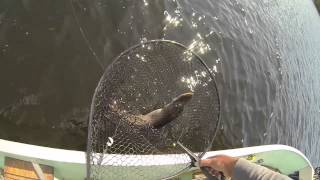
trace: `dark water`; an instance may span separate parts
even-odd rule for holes
[[[320,134],[320,75],[319,71],[320,63],[320,18],[311,0],[232,1],[160,0],[153,1],[141,0],[134,1],[104,0],[82,0],[70,1],[0,0],[0,138],[34,144],[71,149],[85,149],[86,133],[85,127],[94,90],[104,70],[120,52],[142,41],[154,39],[167,39],[179,42],[187,46],[202,57],[211,68],[215,70],[222,101],[222,120],[223,124],[215,144],[216,149],[279,143],[293,146],[304,152],[314,165],[320,165],[320,142],[318,138]]]

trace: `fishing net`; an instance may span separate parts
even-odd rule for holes
[[[316,180],[320,180],[320,167],[316,167],[314,170],[314,179]]]
[[[92,101],[88,132],[87,163],[87,176],[91,179],[159,179],[174,175],[189,165],[190,159],[184,151],[175,144],[178,140],[192,151],[201,153],[205,152],[210,148],[218,127],[220,106],[218,92],[212,72],[197,55],[178,43],[161,40],[156,40],[143,43],[133,47],[120,54],[105,71],[98,84]],[[145,122],[145,115],[155,110],[166,107],[184,93],[192,94],[192,98],[177,111],[178,106],[173,106],[174,111],[170,111],[169,116],[170,121],[157,127]]]

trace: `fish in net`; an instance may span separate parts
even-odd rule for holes
[[[87,163],[87,179],[161,179],[178,173],[189,165],[190,160],[183,150],[175,145],[178,140],[194,152],[203,153],[210,149],[219,125],[219,119],[220,105],[218,92],[212,72],[199,57],[182,45],[175,42],[162,40],[154,40],[137,45],[120,54],[111,65],[107,67],[96,88],[92,102],[88,130]]]

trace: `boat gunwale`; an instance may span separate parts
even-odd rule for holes
[[[70,163],[86,164],[86,153],[82,151],[69,150],[46,147],[28,144],[21,143],[0,139],[0,153],[4,153],[10,155],[44,160],[51,161]],[[105,165],[120,166],[151,166],[179,164],[183,164],[188,163],[189,157],[185,154],[172,154],[150,155],[132,155],[110,154],[106,154],[102,157],[107,161],[102,163]],[[284,150],[291,151],[297,154],[303,158],[310,167],[312,167],[310,162],[303,153],[296,149],[292,147],[284,145],[275,145],[267,145],[251,147],[238,148],[236,152],[234,149],[214,151],[210,151],[205,154],[203,158],[205,158],[221,154],[232,156],[245,156],[251,154],[255,154],[264,152],[268,151],[279,150]],[[121,162],[110,161],[110,159],[117,159],[117,157],[132,159],[140,158],[139,165],[135,160],[135,164],[121,164]]]

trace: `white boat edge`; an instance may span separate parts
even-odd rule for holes
[[[86,158],[86,153],[81,151],[67,150],[40,146],[21,143],[0,139],[0,159],[2,155],[3,156],[13,157],[24,160],[33,161],[41,163],[50,161],[49,166],[53,162],[59,163],[60,162],[64,163],[77,164],[83,166],[82,170],[86,171],[85,170]],[[189,161],[189,158],[184,154],[162,154],[164,155],[111,155],[114,156],[118,156],[125,157],[127,159],[134,158],[132,159],[138,158],[140,159],[139,164],[121,164],[121,162],[114,162],[108,161],[104,164],[115,166],[161,166],[172,165],[177,164],[177,159],[179,159],[181,164]],[[221,154],[238,157],[265,152],[267,151],[280,150],[292,151],[302,157],[307,163],[309,167],[305,170],[307,174],[313,173],[313,169],[310,162],[303,153],[296,149],[292,147],[284,145],[265,145],[261,146],[249,147],[234,149],[207,152],[204,157],[204,158]],[[182,156],[179,158],[175,158],[175,162],[172,162],[172,156]],[[4,160],[0,160],[0,167],[4,167]],[[300,170],[300,174],[305,172],[301,171]],[[149,161],[151,157],[153,160]]]
[[[6,153],[14,155],[27,157],[31,158],[62,162],[73,163],[86,164],[86,153],[82,151],[69,150],[53,148],[27,144],[16,142],[0,139],[0,152]],[[308,164],[311,166],[310,162],[303,153],[296,149],[292,147],[284,145],[275,145],[267,145],[250,147],[238,148],[236,152],[234,149],[214,151],[207,152],[203,158],[205,158],[221,154],[238,157],[248,155],[248,153],[253,154],[269,151],[276,150],[274,149],[281,150],[286,150],[294,152],[298,154],[308,161]],[[170,156],[170,154],[165,154],[163,155],[120,155],[118,156],[134,157],[132,158],[139,156],[139,158],[143,158],[158,157],[160,160],[166,157]],[[157,164],[151,164],[147,163],[146,166],[155,165],[159,165],[159,161],[157,162],[152,162]],[[166,164],[172,164],[172,162],[166,161]],[[180,163],[184,163],[184,160]],[[175,164],[177,163],[175,160]],[[185,159],[181,158],[179,159]]]

